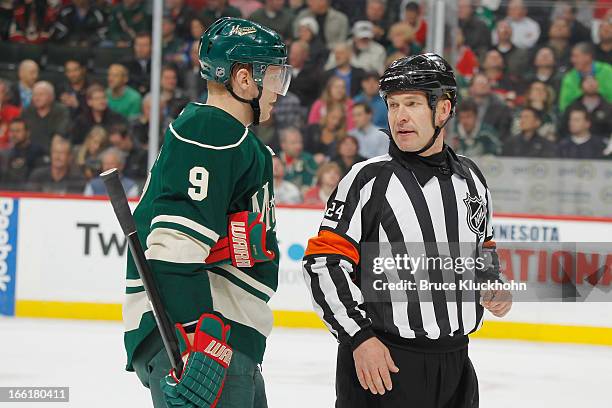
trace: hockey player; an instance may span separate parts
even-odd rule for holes
[[[143,384],[150,389],[155,408],[178,407],[260,408],[267,406],[263,380],[259,366],[262,361],[267,337],[272,329],[272,313],[267,303],[277,288],[278,272],[278,251],[275,227],[272,151],[255,136],[248,126],[267,120],[278,95],[285,95],[291,78],[290,68],[286,65],[287,51],[279,35],[271,30],[243,19],[223,18],[212,24],[200,39],[199,52],[202,77],[208,81],[207,104],[189,103],[167,130],[160,153],[151,171],[135,214],[138,232],[167,313],[175,325],[185,366],[181,377],[172,370],[132,258],[128,258],[126,296],[123,312],[128,370],[134,370]]]
[[[484,307],[498,317],[504,316],[511,308],[510,292],[490,291],[483,293],[458,286],[449,290],[409,288],[390,297],[363,298],[375,272],[360,264],[367,243],[375,243],[377,251],[396,253],[408,243],[417,243],[429,257],[437,257],[439,247],[450,248],[450,254],[455,260],[465,253],[457,243],[468,243],[485,261],[474,277],[493,283],[501,279],[493,238],[491,197],[484,176],[470,159],[458,156],[444,143],[445,125],[454,113],[456,102],[456,83],[452,69],[444,59],[433,53],[400,58],[390,65],[380,80],[380,93],[387,104],[390,129],[389,153],[355,165],[343,179],[329,200],[318,235],[309,241],[304,260],[304,275],[311,292],[315,308],[339,342],[336,377],[337,408],[395,408],[404,407],[435,408],[474,408],[478,406],[478,386],[475,372],[468,356],[468,335],[481,327]],[[428,266],[415,273],[393,269],[385,279],[402,279],[414,283],[419,276],[432,283],[458,282],[463,278],[451,271],[450,279],[437,266]]]

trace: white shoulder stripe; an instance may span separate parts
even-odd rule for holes
[[[236,143],[224,146],[214,146],[197,142],[192,140],[187,139],[179,135],[175,130],[171,122],[169,126],[170,130],[176,138],[184,142],[198,146],[204,148],[215,150],[224,150],[236,147],[240,145],[244,140],[248,134],[248,128],[246,128],[242,136]]]
[[[214,241],[217,241],[219,238],[219,234],[208,228],[188,218],[179,216],[169,215],[158,215],[152,219],[151,224],[152,225],[158,222],[165,222],[179,224],[191,229],[209,238]]]

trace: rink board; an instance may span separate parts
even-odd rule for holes
[[[9,316],[115,320],[121,320],[121,304],[124,291],[124,268],[127,245],[109,204],[105,199],[74,196],[54,197],[38,194],[0,193],[0,314]],[[612,303],[540,304],[515,303],[512,312],[503,320],[490,317],[478,334],[482,337],[612,345]],[[312,304],[302,276],[300,261],[308,238],[316,234],[321,219],[322,209],[299,207],[279,207],[276,211],[281,262],[278,293],[271,300],[277,326],[302,328],[324,327],[312,310]],[[498,241],[609,241],[612,219],[498,214],[494,219]]]

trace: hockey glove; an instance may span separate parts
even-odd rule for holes
[[[275,258],[274,252],[266,249],[266,225],[262,220],[262,213],[243,211],[229,215],[228,224],[228,236],[220,239],[211,250],[209,255],[205,261],[208,264],[221,263],[225,260],[229,260],[231,264],[237,267],[252,267],[256,263],[269,261]]]
[[[224,324],[220,318],[211,314],[203,314],[198,321],[194,335],[194,341],[191,345],[182,325],[177,324],[176,329],[182,356],[185,363],[183,373],[178,379],[173,368],[166,377],[161,379],[161,389],[169,407],[197,408],[214,408],[217,404],[222,391],[226,375],[232,356],[232,350],[227,344],[230,332],[230,326]]]

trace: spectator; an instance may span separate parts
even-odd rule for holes
[[[32,44],[42,44],[48,41],[52,34],[52,29],[58,14],[59,9],[48,4],[46,0],[15,0],[14,6],[13,15],[9,30],[9,40],[13,42]]]
[[[596,48],[595,59],[612,65],[612,19],[608,19],[601,22],[598,29],[599,43]]]
[[[311,154],[303,151],[303,139],[300,130],[293,127],[280,130],[280,140],[281,150],[280,157],[285,167],[285,179],[291,182],[301,189],[305,189],[313,185],[314,180],[317,169],[317,165]]]
[[[272,29],[278,33],[284,39],[290,39],[292,36],[292,31],[293,17],[289,11],[284,8],[284,0],[265,0],[264,7],[257,10],[249,17],[250,20]]]
[[[389,143],[389,137],[372,124],[372,111],[368,104],[362,103],[358,103],[353,106],[352,111],[355,127],[349,134],[357,139],[359,143],[359,155],[369,159],[373,157],[382,155],[388,153]]]
[[[588,113],[584,108],[575,107],[568,111],[569,120],[568,125],[569,134],[563,135],[559,143],[559,156],[563,158],[578,159],[599,159],[603,158],[603,152],[606,146],[602,139],[591,134],[591,121]]]
[[[355,67],[352,63],[352,48],[350,44],[346,43],[340,43],[335,45],[333,52],[326,66],[328,69],[324,74],[324,79],[326,83],[332,76],[340,77],[344,82],[347,95],[354,96],[359,92],[361,80],[365,75],[365,71],[360,68]]]
[[[599,84],[592,75],[588,75],[582,78],[582,89],[583,95],[572,103],[568,108],[560,124],[560,134],[568,134],[569,113],[577,109],[585,110],[589,115],[591,126],[590,130],[592,134],[601,137],[606,137],[612,135],[612,104],[606,101],[601,95],[599,91]]]
[[[38,80],[39,76],[39,67],[37,63],[32,60],[26,59],[21,62],[18,68],[18,82],[12,89],[12,95],[11,104],[18,106],[24,109],[30,105],[32,97],[32,89],[34,85]]]
[[[235,7],[240,11],[241,15],[246,17],[252,15],[256,11],[263,7],[261,0],[230,0],[230,4]]]
[[[70,133],[70,139],[74,145],[83,143],[86,134],[88,134],[92,127],[97,125],[105,128],[108,132],[113,124],[126,123],[126,119],[121,115],[112,111],[108,107],[108,101],[104,89],[99,85],[92,85],[87,89],[86,96],[86,108],[77,118]]]
[[[59,17],[55,23],[53,33],[53,40],[67,44],[71,46],[90,47],[98,44],[104,37],[106,26],[106,20],[103,12],[94,5],[92,5],[90,0],[75,0],[70,4],[63,7],[60,12]]]
[[[373,40],[374,34],[373,30],[374,26],[370,21],[357,21],[353,27],[352,31],[353,37],[352,39],[353,53],[351,64],[366,71],[375,71],[382,75],[384,69],[384,61],[386,58],[386,53],[384,47]]]
[[[549,158],[557,156],[557,150],[555,145],[551,142],[538,134],[538,130],[542,123],[537,111],[532,108],[526,107],[521,111],[519,124],[520,128],[520,133],[504,143],[502,155],[506,156],[523,157],[540,157]]]
[[[407,23],[412,29],[414,33],[414,40],[417,45],[422,48],[425,46],[426,42],[427,28],[427,24],[426,20],[422,18],[420,5],[414,1],[410,1],[405,5],[404,13],[403,22]]]
[[[129,132],[127,126],[120,124],[112,127],[109,133],[109,139],[112,146],[120,150],[123,154],[125,159],[123,165],[123,173],[125,176],[137,181],[144,181],[147,175],[148,169],[147,163],[148,159],[148,152],[140,146]]]
[[[0,80],[0,150],[3,150],[9,147],[9,125],[11,121],[18,117],[21,112],[20,108],[9,103],[10,97],[10,91],[8,83],[3,80]]]
[[[296,95],[289,91],[285,96],[279,95],[273,109],[272,114],[274,125],[277,129],[293,126],[301,128],[306,124],[307,109],[302,106],[299,99]]]
[[[316,185],[307,190],[304,195],[304,204],[309,205],[317,205],[324,206],[333,193],[342,177],[342,172],[338,164],[331,162],[322,165],[318,170],[316,176]]]
[[[315,162],[319,165],[333,156],[334,156],[337,148],[337,142],[346,136],[346,114],[342,105],[334,104],[327,109],[325,114],[321,118],[320,123],[309,125],[306,130],[306,141],[304,144],[305,150],[314,155]]]
[[[414,40],[414,31],[410,25],[404,22],[400,22],[392,25],[389,31],[388,36],[390,43],[387,49],[387,55],[391,55],[399,52],[404,56],[419,54],[422,49]],[[398,59],[396,57],[392,60]]]
[[[110,109],[128,119],[138,116],[140,112],[142,96],[136,90],[127,85],[129,78],[127,69],[124,65],[118,64],[112,64],[108,70],[108,87],[106,90],[106,96],[108,100],[108,105]]]
[[[538,134],[551,141],[555,141],[556,137],[557,119],[555,107],[555,92],[551,87],[540,81],[533,81],[530,85],[526,94],[524,106],[532,108],[536,110],[542,122],[538,132]],[[516,121],[516,126],[513,125],[513,129],[516,127],[518,131],[518,117]]]
[[[559,107],[560,111],[564,111],[571,103],[582,95],[581,84],[581,77],[587,75],[594,75],[599,85],[599,91],[606,101],[612,102],[612,66],[608,64],[594,60],[594,49],[591,43],[580,43],[573,46],[571,58],[573,69],[566,73],[563,78],[561,84],[559,100]]]
[[[533,64],[533,69],[527,76],[528,82],[539,81],[544,83],[549,86],[554,90],[560,89],[559,88],[562,75],[556,66],[554,50],[547,46],[541,48],[536,52]]]
[[[289,10],[292,14],[292,15],[296,15],[301,11],[307,8],[305,4],[306,0],[288,0],[287,3]]]
[[[505,65],[509,74],[516,77],[522,75],[526,72],[529,65],[529,54],[527,50],[518,48],[511,42],[512,34],[512,27],[505,19],[497,23],[494,33],[494,39],[493,41],[495,45],[494,49],[498,51],[503,56]]]
[[[190,52],[190,66],[185,71],[182,78],[186,94],[190,101],[205,102],[207,95],[207,81],[203,80],[200,73],[199,50],[199,42],[194,41],[191,45]]]
[[[30,132],[25,121],[19,118],[11,120],[8,131],[12,146],[6,155],[6,159],[1,172],[3,188],[7,188],[13,190],[21,189],[28,178],[33,169],[44,164],[46,157],[44,148],[33,143],[30,138]]]
[[[160,84],[161,86],[161,93],[160,97],[163,110],[162,109],[164,128],[177,117],[189,101],[184,91],[178,87],[178,74],[176,68],[170,65],[162,67]]]
[[[31,174],[29,180],[30,187],[34,190],[49,193],[65,194],[70,193],[81,194],[85,184],[85,179],[76,166],[73,165],[72,156],[72,147],[70,142],[59,135],[55,135],[52,140],[51,144],[50,159],[50,165],[34,169]]]
[[[487,76],[481,73],[477,73],[472,79],[469,90],[469,93],[478,106],[478,123],[485,123],[492,128],[498,130],[498,136],[503,144],[508,138],[512,120],[512,115],[510,110],[497,95],[493,94]]]
[[[69,109],[71,118],[75,118],[82,113],[86,105],[86,90],[91,84],[87,77],[87,69],[81,62],[75,59],[68,59],[64,64],[64,71],[65,79],[58,88],[59,99],[61,103]]]
[[[277,155],[272,157],[273,165],[274,195],[276,204],[287,204],[291,205],[300,204],[302,201],[302,196],[299,188],[289,181],[283,179],[285,172],[283,162]]]
[[[80,169],[87,180],[89,180],[98,175],[103,171],[102,169],[100,153],[105,149],[108,143],[108,135],[106,130],[100,126],[94,126],[87,135],[83,144],[77,150],[75,163]]]
[[[457,7],[457,12],[459,23],[459,27],[465,35],[465,43],[478,55],[482,56],[486,50],[488,50],[491,44],[491,35],[487,26],[481,19],[474,15],[474,12],[471,0],[458,0]]]
[[[143,97],[142,104],[141,115],[131,120],[129,124],[129,132],[135,140],[135,142],[144,148],[148,148],[149,133],[149,125],[151,109],[151,94],[147,94]],[[158,135],[163,135],[163,124],[160,120]]]
[[[164,16],[162,22],[162,52],[164,63],[171,63],[181,67],[186,65],[188,61],[186,50],[186,42],[175,35],[175,22],[170,16]]]
[[[533,47],[537,42],[541,34],[541,30],[539,25],[536,21],[529,17],[527,17],[527,9],[524,4],[523,0],[510,0],[507,7],[507,20],[512,28],[512,42],[516,47],[525,49]]]
[[[463,31],[457,27],[455,34],[455,39],[457,51],[457,55],[456,72],[465,78],[469,80],[478,69],[479,66],[479,62],[478,58],[474,52],[469,46],[465,44],[465,37]]]
[[[134,39],[133,48],[133,56],[123,62],[129,73],[129,80],[128,85],[143,94],[147,93],[149,89],[149,83],[151,72],[151,59],[152,43],[151,34],[142,32],[144,33],[138,33]]]
[[[113,6],[111,13],[107,37],[113,46],[120,47],[129,47],[136,37],[137,33],[144,32],[150,32],[151,28],[151,16],[147,14],[141,0],[125,0]]]
[[[207,26],[209,26],[218,19],[222,17],[242,17],[240,10],[228,4],[228,0],[207,0],[207,7],[203,10],[201,15]]]
[[[359,144],[356,138],[352,136],[347,136],[338,142],[337,154],[332,161],[340,167],[343,177],[349,172],[352,166],[356,163],[366,160],[364,157],[358,154],[359,148]]]
[[[308,17],[314,17],[320,27],[318,35],[331,50],[337,44],[346,41],[349,30],[349,22],[347,16],[331,7],[331,0],[307,0],[308,8],[301,11],[296,17],[294,25],[295,36],[297,36],[297,28],[301,19]]]
[[[573,45],[580,42],[589,42],[591,39],[591,35],[590,30],[577,20],[576,15],[577,10],[575,5],[572,5],[566,2],[557,2],[557,3],[553,12],[552,18],[559,18],[563,19],[568,23],[570,30],[570,44]]]
[[[365,19],[366,0],[332,0],[332,6],[337,10],[341,12],[346,15],[349,20],[349,26],[351,26],[357,21]]]
[[[165,0],[166,14],[175,22],[176,28],[176,35],[183,40],[187,41],[191,39],[191,29],[190,24],[195,15],[194,11],[190,7],[186,5],[184,0]]]
[[[33,86],[32,104],[27,108],[23,110],[22,117],[30,129],[33,142],[49,150],[51,139],[54,134],[66,135],[70,124],[70,114],[67,108],[61,104],[55,101],[55,94],[53,86],[48,81],[39,81]]]
[[[124,160],[123,153],[117,148],[109,147],[101,153],[101,159],[102,171],[106,171],[114,168],[118,169],[120,181],[128,198],[135,198],[139,196],[139,187],[136,182],[123,174]],[[107,195],[106,189],[102,178],[98,176],[89,181],[85,187],[83,194],[86,196]]]
[[[309,44],[302,40],[297,40],[292,43],[289,50],[289,63],[292,67],[292,79],[289,90],[293,93],[297,95],[301,103],[305,107],[310,107],[321,93],[321,81],[322,73],[319,67],[315,64],[309,62]]]
[[[326,86],[320,98],[313,104],[308,117],[308,124],[320,123],[321,118],[325,115],[327,111],[332,105],[337,104],[345,107],[346,127],[348,130],[352,130],[354,126],[351,113],[353,104],[351,98],[347,96],[345,84],[341,77],[332,76],[328,81]]]
[[[456,149],[457,153],[470,157],[474,156],[477,157],[485,155],[498,155],[501,150],[501,145],[499,139],[495,130],[486,124],[478,121],[478,106],[472,99],[465,99],[457,106],[457,112],[456,131],[458,136]]]
[[[353,99],[354,103],[367,103],[373,113],[372,120],[373,124],[378,128],[388,128],[387,109],[386,104],[378,92],[379,88],[379,74],[372,72],[368,72],[361,81],[361,87],[362,91]]]
[[[391,25],[391,21],[387,8],[387,0],[367,0],[366,5],[366,17],[373,25],[374,38],[373,39],[385,47],[389,45],[387,37],[387,33]]]
[[[554,51],[558,67],[560,70],[564,70],[570,65],[570,56],[571,52],[570,45],[570,29],[568,23],[562,19],[556,19],[551,24],[548,31],[548,41],[545,45]]]
[[[492,90],[503,98],[509,106],[513,106],[518,93],[522,93],[522,85],[517,78],[507,73],[504,60],[502,54],[495,49],[491,49],[486,54],[482,66],[483,72],[487,77]]]
[[[297,40],[303,41],[309,45],[309,57],[307,61],[308,65],[320,66],[324,65],[329,55],[329,50],[323,40],[318,34],[320,29],[316,19],[313,17],[304,17],[297,23],[298,31]]]

